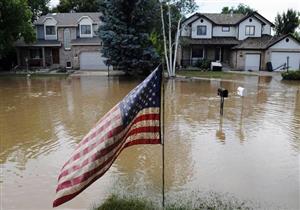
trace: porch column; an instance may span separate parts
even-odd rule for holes
[[[45,58],[45,49],[46,48],[42,47],[42,61],[43,67],[46,67]]]
[[[220,47],[219,50],[219,59],[221,63],[222,60],[222,47]]]
[[[18,48],[16,48],[17,60],[17,65],[19,65],[20,67],[21,63],[20,52],[20,49]]]

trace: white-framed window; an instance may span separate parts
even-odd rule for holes
[[[54,26],[45,26],[46,31],[46,35],[56,35],[56,27]]]
[[[70,29],[66,28],[65,30],[64,28],[64,49],[66,50],[70,50],[71,48],[70,41],[71,43],[71,38]]]
[[[200,46],[192,46],[192,58],[204,58],[204,48]]]
[[[228,26],[223,26],[222,28],[222,32],[229,32],[230,31],[230,27]]]
[[[246,26],[245,29],[245,35],[247,36],[251,36],[255,35],[255,26]]]
[[[197,26],[197,35],[206,35],[207,33],[207,26],[200,25],[202,26]]]
[[[80,25],[80,33],[81,37],[92,37],[92,25]]]

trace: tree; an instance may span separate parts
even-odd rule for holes
[[[8,52],[12,49],[15,41],[23,37],[26,42],[34,41],[35,35],[31,22],[32,14],[26,0],[1,0],[0,5],[0,57],[4,56]]]
[[[50,1],[51,0],[28,0],[28,4],[32,13],[32,22],[34,22],[39,16],[47,14],[49,12],[49,8],[48,5]]]
[[[223,7],[221,13],[224,14],[232,14],[230,13],[237,14],[245,14],[245,15],[250,13],[255,12],[255,9],[251,8],[247,5],[243,4],[239,4],[236,8],[232,7],[231,8],[227,7]]]
[[[197,6],[194,0],[170,0],[166,1],[161,1],[160,7],[161,11],[161,16],[163,35],[164,44],[165,60],[168,72],[169,77],[174,77],[175,75],[176,63],[177,52],[179,41],[179,37],[181,29],[181,22],[185,16],[185,15],[193,12],[196,10]],[[175,7],[178,12],[178,20],[175,27],[176,27],[175,40],[172,39],[172,29],[174,26],[172,23],[172,14],[173,14],[171,8]],[[166,22],[164,16],[164,5],[166,5],[167,9],[168,19],[167,23],[164,22]],[[166,35],[166,31],[165,26],[167,26],[168,32],[168,38]]]
[[[103,44],[102,52],[104,57],[108,59],[109,64],[113,65],[113,66],[123,70],[127,73],[135,74],[139,72],[146,73],[159,63],[159,57],[155,49],[151,43],[149,36],[150,33],[153,29],[155,21],[155,16],[159,10],[159,8],[156,0],[104,0],[103,5],[103,15],[101,18],[104,24],[99,27],[99,35],[102,40]]]
[[[60,0],[60,2],[56,7],[52,9],[52,12],[56,12],[67,13],[71,11],[80,12],[98,12],[102,9],[100,9],[102,1],[103,0]]]
[[[283,11],[282,15],[278,14],[277,15],[275,19],[275,30],[277,35],[287,34],[291,33],[295,33],[297,27],[299,27],[299,23],[300,19],[299,14],[298,12],[292,9],[288,9],[286,13],[284,12]]]

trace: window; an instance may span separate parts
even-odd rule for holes
[[[207,31],[206,29],[208,28],[205,26],[197,26],[197,35],[206,35]]]
[[[86,35],[90,35],[91,33],[91,25],[82,25],[80,26],[81,34]]]
[[[39,59],[43,56],[42,55],[41,49],[35,48],[37,49],[30,49],[30,58],[33,59]]]
[[[222,28],[222,32],[229,32],[230,31],[230,27],[224,26]]]
[[[192,49],[192,58],[204,58],[204,48],[203,48],[199,46],[193,46]]]
[[[64,48],[67,50],[71,49],[70,42],[70,30],[68,29],[64,29]]]
[[[255,35],[255,26],[246,26],[245,31],[245,35],[252,36],[250,35]]]
[[[46,35],[56,35],[56,33],[55,26],[46,26]]]

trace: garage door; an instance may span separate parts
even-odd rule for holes
[[[105,58],[103,57],[102,56],[100,52],[82,52],[80,55],[80,69],[83,70],[107,70],[107,67],[104,62]]]
[[[293,69],[294,70],[299,69],[300,61],[300,53],[294,52],[272,52],[271,55],[271,60],[273,69],[277,69],[280,66],[286,63],[287,63],[287,57],[289,57],[289,69]]]
[[[260,54],[246,54],[245,61],[245,68],[246,72],[248,70],[259,70],[260,68]]]

